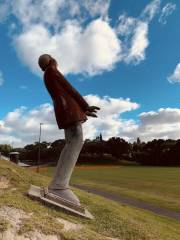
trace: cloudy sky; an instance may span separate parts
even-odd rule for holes
[[[98,118],[88,117],[88,121],[83,124],[84,139],[93,139],[101,132],[104,139],[114,136],[122,137],[129,141],[133,141],[138,137],[145,141],[155,138],[171,138],[176,139],[180,138],[180,30],[179,26],[180,18],[180,2],[175,0],[118,0],[17,0],[0,0],[0,50],[1,54],[0,61],[0,143],[9,143],[15,146],[21,146],[38,140],[39,123],[43,121],[42,139],[47,142],[64,137],[64,129],[58,130],[55,119],[51,100],[44,86],[42,73],[39,69],[37,61],[40,54],[49,53],[57,59],[59,64],[59,69],[73,86],[78,90],[90,105],[96,105],[102,109],[98,112]]]

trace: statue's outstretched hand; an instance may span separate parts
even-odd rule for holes
[[[86,115],[93,117],[97,117],[97,115],[95,114],[97,110],[100,110],[100,108],[96,106],[90,106],[86,112],[85,111]]]
[[[85,112],[87,116],[96,117],[97,117],[97,115],[91,112],[87,111]]]

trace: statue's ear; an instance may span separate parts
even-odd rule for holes
[[[57,66],[58,65],[56,60],[55,59],[51,57],[51,58],[48,65],[53,64],[55,64]]]

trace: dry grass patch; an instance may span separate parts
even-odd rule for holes
[[[4,176],[0,176],[0,189],[7,189],[9,186],[9,179]]]

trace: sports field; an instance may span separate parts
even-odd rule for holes
[[[141,200],[148,203],[155,204],[155,205],[180,212],[180,168],[176,167],[154,167],[132,166],[91,166],[80,166],[76,167],[72,177],[71,184],[78,184],[96,189],[104,190],[109,193]],[[52,176],[54,169],[52,167],[47,169],[41,170],[41,174]]]

